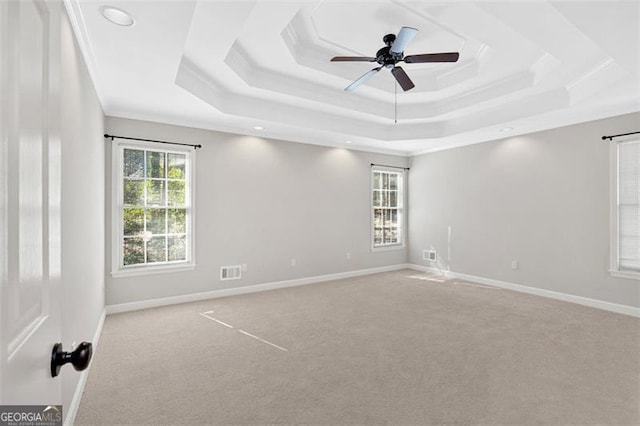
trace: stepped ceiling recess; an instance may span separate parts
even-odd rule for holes
[[[105,2],[64,0],[106,115],[110,115],[309,143],[408,155],[486,141],[640,110],[640,7],[638,1],[450,1],[446,2],[389,0],[385,1],[113,1]],[[458,63],[401,64],[417,87],[407,92],[397,91],[397,124],[394,120],[394,78],[386,69],[351,93],[342,89],[377,64],[329,62],[331,56],[375,56],[385,34],[398,32],[403,25],[420,30],[404,54],[459,51]],[[136,22],[131,26],[116,26],[102,17],[101,8],[108,5],[127,11]]]

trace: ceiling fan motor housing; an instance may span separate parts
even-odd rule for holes
[[[383,42],[384,42],[386,46],[391,47],[391,46],[396,39],[396,35],[394,34],[388,34],[383,37]]]
[[[376,54],[376,62],[388,68],[395,66],[403,57],[403,52],[395,53],[390,51],[391,46],[387,46],[378,50]]]

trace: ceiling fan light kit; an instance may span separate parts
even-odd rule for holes
[[[336,56],[331,59],[332,62],[377,62],[380,66],[376,67],[364,74],[344,89],[347,91],[352,91],[370,79],[383,68],[388,68],[397,82],[405,92],[416,86],[401,66],[396,65],[400,62],[404,62],[408,64],[415,63],[432,63],[455,62],[459,59],[459,52],[450,52],[410,55],[404,57],[404,51],[406,47],[415,36],[419,30],[409,27],[402,27],[397,36],[393,34],[388,34],[383,37],[384,47],[378,50],[375,57],[347,56]]]

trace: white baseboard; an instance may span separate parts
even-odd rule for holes
[[[170,305],[210,299],[259,292],[283,288],[312,284],[335,280],[405,269],[407,269],[411,266],[407,264],[397,264],[388,266],[336,273],[268,283],[198,293],[146,300],[112,305],[106,305],[106,315]]]
[[[80,377],[76,386],[76,388],[70,404],[68,408],[65,409],[66,413],[64,421],[64,426],[69,426],[74,424],[83,393],[91,367],[91,362],[88,368],[80,373]],[[99,320],[92,341],[92,347],[94,354],[96,350],[102,331],[106,316],[106,307]]]
[[[111,305],[107,305],[105,310],[107,315],[189,302],[258,292],[318,283],[404,269],[410,269],[437,274],[468,281],[550,298],[579,304],[636,317],[640,317],[640,309],[632,306],[619,304],[527,286],[487,278],[447,271],[415,264],[397,264],[388,266],[336,273],[254,285],[182,295],[131,302]]]
[[[437,269],[414,264],[410,264],[408,267],[415,270],[439,274],[443,274],[448,277],[452,278],[456,278],[472,282],[539,296],[574,303],[599,309],[640,318],[640,308],[585,297],[563,293],[550,290],[527,286],[481,277],[465,274],[448,271],[442,271]]]

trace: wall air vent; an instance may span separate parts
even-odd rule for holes
[[[433,250],[423,250],[423,260],[433,262],[437,261],[437,252]]]
[[[225,266],[221,267],[220,272],[220,280],[230,280],[241,279],[242,265],[234,265],[232,266]]]

